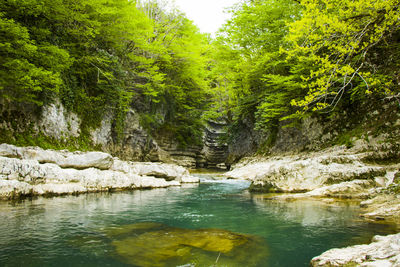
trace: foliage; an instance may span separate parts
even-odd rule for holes
[[[30,38],[30,34],[27,28],[14,20],[6,17],[5,14],[0,12],[0,97],[8,101],[31,102],[42,105],[44,96],[53,93],[57,93],[62,83],[60,72],[67,68],[70,63],[69,55],[66,51],[48,43],[43,43],[39,44]]]
[[[354,103],[361,104],[369,99],[369,94],[378,93],[400,102],[399,84],[400,40],[399,0],[338,0],[246,0],[231,8],[232,19],[228,21],[215,39],[199,32],[198,28],[176,8],[167,7],[167,2],[160,0],[137,1],[123,0],[4,0],[0,2],[0,103],[6,105],[14,103],[41,106],[58,97],[68,109],[75,111],[82,119],[82,128],[85,132],[98,125],[106,112],[114,114],[113,129],[116,140],[121,140],[127,110],[134,107],[141,115],[141,119],[147,131],[154,135],[169,135],[184,146],[200,143],[204,120],[224,120],[229,123],[233,134],[250,125],[270,137],[282,125],[281,121],[304,117],[315,111],[324,117],[324,112],[355,109]]]
[[[253,121],[256,130],[265,131],[267,136],[283,125],[280,121],[285,120],[292,121],[316,113],[321,117],[329,118],[328,112],[341,113],[345,108],[353,114],[357,106],[373,99],[384,97],[399,101],[399,64],[400,60],[399,45],[400,36],[399,1],[334,0],[272,1],[248,0],[232,8],[232,18],[225,26],[214,44],[215,53],[211,73],[214,102],[209,116],[214,117],[221,115],[236,125],[248,126]],[[284,125],[295,125],[286,121]],[[339,142],[349,144],[345,139]]]
[[[219,37],[216,42],[219,47],[217,58],[223,63],[218,62],[214,68],[217,86],[215,95],[225,97],[230,113],[229,120],[242,120],[248,117],[255,117],[256,129],[263,130],[269,130],[277,126],[280,118],[291,110],[290,100],[297,97],[302,91],[300,75],[306,70],[300,66],[296,66],[296,60],[288,61],[285,55],[281,53],[280,49],[289,47],[284,37],[288,34],[288,24],[299,17],[300,11],[299,3],[289,0],[282,1],[246,1],[232,10],[233,18],[225,26],[224,31]],[[223,77],[223,83],[219,80]]]
[[[305,0],[301,2],[304,7],[302,18],[291,24],[290,31],[287,40],[292,43],[292,48],[288,53],[290,57],[305,58],[318,68],[312,71],[309,75],[304,77],[304,83],[307,83],[308,93],[301,101],[292,100],[293,104],[307,109],[311,107],[315,110],[335,108],[347,89],[358,94],[360,90],[365,94],[369,94],[373,91],[382,91],[388,94],[396,93],[398,86],[394,84],[393,73],[387,73],[381,61],[376,61],[374,54],[378,52],[379,46],[389,47],[390,37],[397,32],[400,26],[399,1],[395,0],[380,0],[374,1],[358,0],[354,1],[342,0],[338,1],[326,0]]]
[[[168,11],[161,2],[149,1],[143,3],[126,0],[5,0],[0,3],[0,98],[9,102],[43,104],[59,97],[65,106],[79,114],[83,121],[82,127],[87,129],[98,126],[105,112],[111,111],[114,115],[114,129],[118,140],[122,135],[126,111],[132,106],[152,114],[156,111],[167,107],[167,116],[165,120],[179,128],[192,129],[204,109],[207,83],[205,82],[207,57],[203,56],[208,46],[208,40],[183,14],[176,10]],[[134,102],[139,99],[143,102]],[[155,129],[149,129],[154,133]]]

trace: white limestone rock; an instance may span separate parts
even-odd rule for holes
[[[360,161],[357,155],[340,155],[329,152],[324,153],[296,156],[277,157],[268,159],[262,159],[245,165],[237,166],[231,171],[226,173],[224,177],[236,179],[244,179],[252,181],[253,185],[263,187],[265,184],[270,185],[278,191],[289,192],[310,191],[321,187],[321,186],[349,181],[357,179],[360,180],[373,180],[374,177],[385,175],[386,172],[384,168],[376,166],[370,166],[365,164]]]
[[[15,180],[29,182],[34,182],[40,180],[44,178],[46,174],[44,170],[36,160],[23,160],[12,158],[0,157],[0,174],[8,180]]]
[[[55,195],[130,189],[143,188],[159,188],[173,186],[179,186],[183,183],[198,183],[199,179],[191,176],[185,168],[174,164],[152,163],[141,163],[122,161],[106,153],[98,152],[76,152],[45,150],[34,147],[22,148],[4,144],[0,148],[0,169],[0,198],[7,199],[28,195]]]
[[[57,164],[63,162],[65,159],[65,155],[71,152],[64,151],[46,150],[36,147],[25,147],[23,148],[18,148],[19,152],[19,158],[29,160],[35,160],[39,162],[40,163],[53,163]]]
[[[362,217],[372,220],[380,220],[380,221],[384,220],[400,224],[400,194],[378,194],[377,196],[371,199],[361,202],[360,206],[363,208],[363,212]]]
[[[316,197],[324,197],[347,198],[365,198],[369,196],[369,190],[375,186],[375,182],[370,180],[352,180],[354,181],[344,182],[337,184],[325,186],[318,188],[304,194],[305,196]]]
[[[164,179],[157,178],[148,176],[150,177],[143,176],[141,180],[140,181],[140,187],[143,188],[158,188],[174,186],[180,186],[180,182],[178,181],[167,181]]]
[[[19,153],[18,152],[18,147],[16,147],[16,146],[3,143],[4,144],[0,144],[0,156],[3,157],[17,158]]]
[[[109,169],[113,163],[113,159],[111,155],[103,152],[87,152],[85,153],[75,154],[71,154],[66,157],[61,162],[57,162],[57,165],[64,168],[73,168],[77,169],[94,168],[105,170]]]
[[[16,180],[0,180],[0,199],[14,199],[20,197],[20,196],[29,195],[32,193],[32,186],[27,183],[18,181]]]
[[[78,183],[60,183],[62,184],[54,183],[45,183],[47,184],[42,184],[34,185],[32,190],[34,195],[53,195],[72,194],[84,193],[88,192],[88,189]]]
[[[51,150],[45,150],[38,147],[16,147],[12,145],[4,144],[0,144],[0,156],[11,158],[17,158],[27,160],[34,160],[40,163],[53,163],[58,165],[64,168],[74,168],[78,169],[93,168],[97,168],[105,170],[110,168],[113,163],[113,159],[111,155],[103,152],[76,152],[74,153],[63,150],[59,151]]]
[[[42,110],[42,114],[40,122],[38,123],[40,128],[46,135],[59,139],[67,138],[72,137],[79,137],[80,133],[80,126],[81,122],[79,118],[75,113],[71,112],[67,112],[62,104],[58,100],[58,102],[48,105],[44,106]]]
[[[315,267],[330,266],[354,266],[370,266],[400,266],[400,234],[385,236],[375,236],[373,239],[371,244],[365,245],[358,245],[345,248],[340,248],[332,249],[312,259],[311,266]]]
[[[184,176],[190,175],[186,168],[173,164],[158,163],[146,162],[136,162],[131,164],[131,168],[135,170],[137,174],[147,176],[152,176],[160,178],[163,178],[167,180],[180,180]]]

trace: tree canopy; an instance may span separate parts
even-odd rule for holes
[[[113,110],[116,115],[114,124],[121,127],[126,109],[131,106],[144,113],[155,123],[157,113],[167,112],[166,118],[151,126],[157,128],[167,125],[178,135],[194,136],[205,105],[207,58],[205,54],[208,48],[208,37],[200,33],[197,27],[180,12],[175,9],[166,9],[160,1],[96,0],[5,0],[0,2],[0,97],[7,102],[33,103],[40,106],[58,98],[68,108],[78,113],[89,126],[98,123],[106,110]]]
[[[0,97],[3,103],[28,103],[39,106],[59,98],[65,106],[79,114],[87,127],[94,127],[107,109],[115,114],[113,123],[117,137],[123,126],[124,117],[128,108],[133,107],[142,114],[142,123],[152,133],[168,132],[183,144],[192,144],[200,141],[204,120],[225,120],[232,125],[251,120],[257,130],[268,131],[279,126],[282,120],[298,118],[311,113],[338,111],[342,102],[363,101],[372,94],[399,100],[400,31],[399,0],[279,0],[245,0],[231,8],[232,17],[214,39],[203,33],[178,9],[167,7],[162,0],[135,1],[121,0],[5,0],[0,2]]]
[[[253,120],[257,129],[267,130],[277,126],[283,120],[300,117],[313,112],[331,112],[340,109],[341,100],[356,101],[367,98],[371,94],[380,95],[380,98],[388,97],[399,98],[398,66],[400,62],[398,48],[400,18],[399,17],[399,1],[378,0],[374,1],[360,0],[351,1],[347,0],[338,1],[328,0],[304,0],[300,1],[288,0],[275,1],[271,0],[247,0],[232,9],[232,19],[225,25],[216,41],[217,58],[215,67],[216,77],[223,77],[230,82],[215,94],[220,95],[227,89],[229,98],[229,110],[233,111],[236,123],[245,118]]]

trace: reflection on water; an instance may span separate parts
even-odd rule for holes
[[[107,234],[108,229],[123,229],[128,225],[134,225],[138,223],[151,222],[168,226],[162,235],[174,234],[181,238],[200,229],[220,229],[224,233],[239,233],[257,238],[257,247],[268,247],[269,252],[262,257],[258,256],[252,261],[253,254],[249,253],[247,260],[257,266],[307,266],[311,258],[330,248],[344,246],[367,241],[374,235],[392,233],[395,229],[384,225],[368,224],[358,219],[358,206],[348,202],[327,203],[322,201],[278,201],[264,200],[263,196],[250,194],[245,190],[249,182],[239,181],[213,181],[209,175],[202,175],[203,184],[177,188],[158,189],[128,192],[95,194],[49,198],[39,198],[17,202],[0,202],[0,266],[140,266],[140,263],[130,261],[119,252],[124,251],[124,255],[135,255],[139,249],[140,239],[134,239],[135,232],[131,232],[124,237],[114,238]],[[175,250],[184,255],[197,255],[200,259],[215,258],[217,252],[205,250],[186,241]],[[155,241],[148,241],[147,237],[159,232],[150,229],[142,239],[154,247]],[[167,266],[175,266],[181,262],[174,260],[168,261]],[[130,246],[117,242],[127,240]],[[221,257],[221,263],[228,259]],[[239,259],[235,259],[238,263],[243,264]],[[129,246],[136,247],[130,250]]]

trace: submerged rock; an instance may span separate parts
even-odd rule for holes
[[[195,266],[254,266],[266,257],[267,253],[267,249],[261,239],[254,236],[246,235],[218,229],[186,229],[171,227],[162,224],[154,223],[137,223],[139,224],[128,225],[111,229],[105,231],[105,235],[112,240],[111,243],[115,249],[116,257],[127,264],[131,264],[135,266],[192,266],[191,263]]]
[[[373,239],[371,244],[365,245],[358,245],[350,247],[338,249],[332,249],[319,256],[312,259],[311,266],[316,267],[320,267],[324,266],[328,267],[337,266],[374,266],[378,267],[393,266],[400,266],[400,234],[385,236],[375,236]]]

